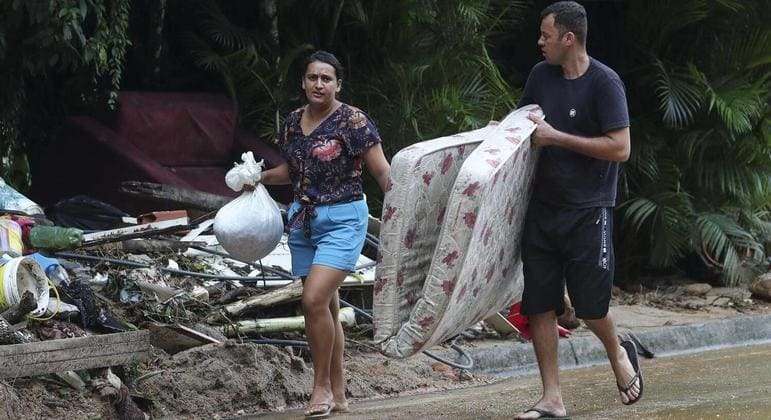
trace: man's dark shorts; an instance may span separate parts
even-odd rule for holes
[[[575,208],[551,206],[532,199],[528,208],[523,236],[524,289],[521,311],[523,315],[531,315],[554,311],[559,315],[564,312],[563,294],[565,285],[578,319],[601,319],[607,314],[611,295],[614,267],[614,256],[612,240],[613,213],[611,208],[600,207],[586,208]]]

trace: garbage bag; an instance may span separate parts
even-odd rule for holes
[[[278,207],[263,185],[259,183],[263,162],[256,162],[251,151],[242,155],[243,163],[237,165],[227,173],[225,179],[228,186],[235,191],[241,191],[245,185],[255,186],[253,190],[246,190],[238,197],[219,210],[215,218],[214,227],[214,232],[220,244],[229,254],[241,260],[248,261],[254,261],[263,258],[275,249],[283,233],[283,221]]]

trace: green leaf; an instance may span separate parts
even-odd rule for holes
[[[705,259],[720,264],[727,284],[734,285],[744,282],[749,281],[751,276],[747,261],[753,261],[757,263],[762,260],[763,254],[761,245],[733,219],[723,214],[717,213],[704,213],[697,216],[696,229],[697,240],[700,246],[699,251]]]
[[[663,121],[670,126],[676,128],[681,128],[693,123],[694,115],[701,105],[703,95],[698,82],[689,72],[681,68],[668,69],[661,60],[655,59],[653,64],[655,72],[653,86],[654,91],[659,99],[659,109],[664,112]]]

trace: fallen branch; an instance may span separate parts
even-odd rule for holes
[[[228,316],[232,316],[237,317],[248,311],[270,307],[280,304],[299,300],[301,298],[303,289],[301,280],[297,280],[287,285],[264,294],[255,296],[244,300],[237,301],[225,306],[224,309]]]
[[[120,191],[127,194],[140,196],[176,206],[209,211],[219,209],[232,200],[232,198],[181,187],[147,182],[128,181],[122,183]]]

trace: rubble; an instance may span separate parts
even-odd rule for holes
[[[309,352],[304,341],[300,303],[302,283],[290,275],[291,263],[285,235],[272,253],[258,262],[240,261],[225,253],[212,233],[212,213],[199,217],[186,206],[188,217],[178,218],[179,212],[132,216],[93,200],[78,199],[93,209],[109,208],[109,218],[92,217],[88,223],[99,220],[98,229],[62,222],[75,220],[72,215],[59,214],[61,226],[55,226],[41,215],[26,220],[21,230],[25,265],[36,265],[48,279],[51,292],[45,312],[33,317],[26,316],[39,305],[37,296],[22,293],[20,303],[0,313],[0,343],[14,343],[0,346],[0,378],[15,377],[10,383],[0,379],[0,417],[132,418],[161,417],[207,418],[296,408],[308,400],[312,378]],[[407,360],[388,360],[367,344],[373,335],[371,321],[344,307],[340,315],[346,319],[346,366],[350,398],[364,398],[401,393],[419,389],[440,389],[494,380],[433,362],[421,355]],[[689,286],[674,285],[665,292],[640,287],[640,293],[628,294],[616,288],[613,299],[623,301],[643,301],[652,305],[677,305],[687,311],[708,311],[716,305],[747,309],[748,291],[717,288],[701,293],[688,293]],[[345,279],[340,296],[365,308],[371,307],[374,262],[362,255],[358,272]],[[33,255],[38,249],[27,239],[36,226],[82,229],[82,240],[65,242],[67,250]],[[517,330],[502,316],[497,314],[463,335],[465,340],[512,336]],[[26,364],[30,355],[88,355],[58,365],[46,363],[47,370]],[[10,376],[8,364],[16,363],[24,370]],[[183,197],[196,197],[188,190]]]

